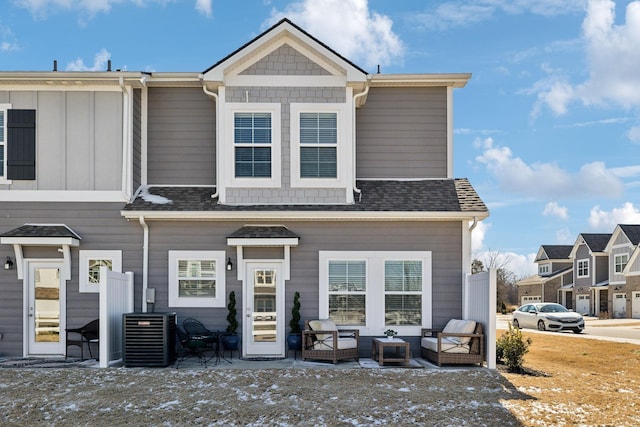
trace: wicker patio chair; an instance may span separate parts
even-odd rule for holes
[[[484,337],[482,324],[478,322],[472,322],[475,323],[472,333],[458,331],[454,328],[450,328],[448,324],[443,331],[439,331],[431,329],[422,329],[421,350],[421,357],[435,363],[439,366],[443,364],[483,364],[485,358],[484,349]],[[454,319],[453,322],[465,322]]]
[[[305,327],[302,333],[302,360],[310,359],[321,360],[328,360],[335,364],[338,360],[351,359],[359,360],[359,330],[338,330],[335,324],[331,319],[323,320],[305,321]]]
[[[68,348],[72,346],[80,347],[81,355],[81,359],[84,360],[84,345],[86,342],[90,354],[90,358],[93,358],[91,344],[99,342],[99,319],[96,319],[79,328],[70,328],[66,329],[66,349],[65,358],[68,358]]]

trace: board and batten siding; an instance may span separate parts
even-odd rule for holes
[[[429,88],[370,88],[366,103],[363,107],[356,110],[356,176],[360,179],[387,178],[447,178],[447,89],[443,87]]]
[[[284,225],[300,236],[299,246],[291,248],[291,279],[285,283],[286,292],[285,303],[288,323],[293,295],[298,290],[301,295],[301,314],[304,319],[317,318],[319,311],[319,251],[432,251],[433,327],[443,327],[452,317],[461,317],[462,305],[462,260],[461,256],[462,228],[460,222],[309,222],[279,221],[278,225]],[[239,308],[242,306],[242,283],[237,280],[237,269],[236,248],[227,246],[227,237],[248,222],[173,222],[148,221],[150,229],[149,286],[156,289],[156,311],[176,311],[180,322],[186,317],[196,317],[213,329],[225,329],[227,309],[168,307],[168,250],[201,251],[207,250],[224,251],[234,264],[233,272],[226,272],[226,294],[235,290]],[[246,254],[252,258],[259,257],[261,252],[251,249]],[[273,259],[273,253],[269,252],[264,258]],[[241,307],[237,319],[242,322]],[[264,225],[264,220],[257,223]]]
[[[15,180],[9,185],[1,185],[0,189],[33,190],[120,190],[122,172],[122,93],[116,92],[61,91],[0,91],[0,103],[9,103],[13,109],[34,109],[36,113],[36,180]]]
[[[151,87],[148,92],[148,185],[214,185],[216,174],[216,113],[215,102],[205,94],[201,88],[163,88]]]
[[[122,250],[122,271],[134,271],[135,289],[135,310],[140,310],[142,282],[142,229],[136,221],[128,221],[120,216],[121,203],[29,203],[3,202],[0,218],[0,232],[6,232],[27,223],[46,224],[66,224],[82,238],[79,247],[71,248],[71,280],[66,282],[67,312],[67,327],[79,327],[99,316],[99,293],[79,293],[79,250]],[[2,287],[2,298],[0,298],[0,331],[3,335],[0,345],[0,356],[22,356],[23,348],[23,320],[25,316],[23,305],[23,281],[17,278],[17,269],[8,270],[0,269],[0,283]],[[55,248],[39,247],[25,247],[25,257],[46,258],[60,258],[61,254]],[[4,260],[8,255],[15,261],[14,249],[9,245],[0,245],[0,257]]]

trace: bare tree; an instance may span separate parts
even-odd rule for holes
[[[492,268],[496,270],[496,281],[497,293],[496,297],[497,307],[500,308],[502,303],[514,305],[517,304],[517,289],[515,285],[517,277],[512,271],[507,268],[510,262],[510,256],[498,251],[489,251],[482,254],[483,260],[478,259],[474,259],[472,263],[472,271],[484,271],[484,268],[490,269]]]

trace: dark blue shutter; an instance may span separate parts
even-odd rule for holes
[[[35,110],[21,110],[9,109],[7,119],[7,179],[20,180],[35,180],[36,141],[35,140],[35,122],[36,114]]]

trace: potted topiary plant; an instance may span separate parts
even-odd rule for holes
[[[288,348],[291,350],[301,350],[301,338],[300,315],[300,294],[296,291],[294,295],[292,308],[291,309],[291,319],[289,323],[290,332],[287,338]]]
[[[239,339],[237,333],[238,323],[237,318],[237,314],[235,292],[231,291],[229,295],[229,301],[227,306],[228,310],[227,321],[228,325],[224,334],[222,337],[222,343],[225,349],[232,351],[238,349]]]

